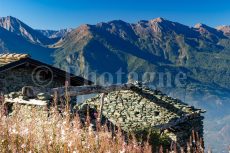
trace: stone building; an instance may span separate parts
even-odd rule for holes
[[[0,54],[0,92],[6,93],[5,94],[21,90],[23,86],[30,86],[48,88],[52,88],[57,87],[64,86],[66,80],[68,81],[70,85],[77,86],[78,86],[89,84],[93,83],[81,77],[77,76],[75,76],[57,68],[53,67],[49,65],[33,59],[28,55],[26,54]]]
[[[174,142],[176,142],[177,146],[186,148],[187,142],[189,142],[190,137],[193,132],[197,133],[203,139],[203,121],[204,117],[202,116],[203,110],[194,108],[194,107],[180,101],[180,100],[169,97],[161,92],[159,91],[150,89],[146,87],[142,87],[134,85],[130,89],[126,90],[122,90],[110,92],[106,95],[104,99],[104,103],[102,111],[104,118],[114,124],[112,125],[117,125],[127,132],[134,132],[141,133],[146,130],[153,129],[165,135]],[[100,103],[100,95],[95,97],[87,100],[80,105],[80,109],[86,108],[85,106],[89,107],[89,108],[98,110]]]
[[[126,84],[121,87],[113,86],[107,87],[95,86],[73,87],[71,93],[71,94],[75,93],[75,96],[92,93],[103,93],[103,106],[101,95],[91,98],[76,106],[77,110],[79,114],[86,114],[86,110],[92,110],[102,114],[102,120],[107,120],[113,125],[121,127],[121,129],[127,133],[131,132],[144,134],[147,131],[152,130],[156,131],[161,136],[166,136],[171,141],[176,143],[178,147],[182,147],[186,148],[187,143],[190,139],[193,130],[195,132],[203,139],[203,121],[204,117],[202,116],[203,110],[195,108],[177,99],[168,96],[157,90],[153,90],[138,84]],[[20,104],[23,114],[31,114],[31,109],[36,108],[38,111],[38,115],[47,113],[47,107],[53,99],[54,95],[52,88],[64,86],[66,80],[69,80],[71,86],[79,86],[92,83],[92,82],[65,72],[61,70],[35,60],[30,58],[28,55],[10,54],[0,54],[0,91],[5,93],[5,103],[12,108],[12,112],[14,107]],[[21,90],[23,86],[29,86],[38,87],[41,91],[33,97],[29,97],[24,95]],[[49,92],[46,91],[50,88]]]

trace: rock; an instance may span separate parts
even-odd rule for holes
[[[25,100],[29,100],[30,98],[26,96],[22,96],[22,99]]]
[[[116,117],[119,117],[120,115],[120,113],[118,112],[114,112],[114,114],[112,114]]]
[[[21,95],[17,97],[20,99],[24,99],[24,96]]]
[[[4,95],[4,98],[10,98],[10,96],[8,95]]]
[[[8,95],[10,96],[8,97],[13,99],[18,97],[20,95],[16,92],[12,92]]]
[[[38,99],[41,100],[51,100],[52,98],[52,96],[45,93],[39,93],[37,96]]]
[[[119,116],[118,121],[121,122],[119,123],[124,122],[124,118],[120,117]]]
[[[146,104],[146,100],[142,99],[139,103],[141,105],[145,105]]]

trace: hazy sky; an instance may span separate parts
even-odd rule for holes
[[[13,16],[18,18],[33,28],[46,29],[56,29],[72,27],[76,27],[82,24],[93,24],[104,21],[104,22],[112,20],[119,19],[133,23],[139,20],[147,20],[159,17],[163,17],[169,20],[176,21],[191,26],[201,22],[214,27],[218,25],[230,25],[230,0],[112,0],[42,0],[0,0],[0,16]]]

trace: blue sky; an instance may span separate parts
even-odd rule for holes
[[[140,20],[147,20],[159,17],[163,17],[169,20],[176,21],[191,26],[197,23],[204,23],[210,26],[226,25],[230,25],[230,0],[157,0],[93,0],[0,0],[0,16],[8,16],[10,15],[18,18],[34,28],[45,29],[57,29],[73,27],[73,28],[85,23],[90,24],[94,24],[100,22],[104,22],[112,20],[119,19],[129,22],[134,23]]]

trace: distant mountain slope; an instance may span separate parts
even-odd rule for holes
[[[74,29],[70,28],[68,29],[54,30],[36,30],[45,36],[51,39],[59,39],[65,36],[65,35],[73,30]]]
[[[9,31],[10,32],[17,34],[19,36],[21,36],[26,39],[32,43],[43,45],[46,45],[54,43],[56,41],[52,41],[54,40],[48,38],[39,32],[33,29],[18,19],[10,16],[6,17],[1,17],[0,20],[0,27],[1,27]]]
[[[169,21],[162,18],[158,18],[150,21],[140,21],[135,24],[128,23],[118,20],[105,23],[101,23],[94,25],[83,25],[72,31],[57,43],[53,45],[56,49],[54,56],[56,66],[65,69],[67,67],[74,71],[83,75],[88,72],[90,73],[95,72],[100,76],[108,72],[113,75],[114,79],[109,81],[117,82],[115,79],[120,69],[124,72],[122,81],[126,82],[128,79],[125,74],[135,72],[139,75],[138,79],[145,81],[150,80],[142,76],[146,72],[160,74],[162,71],[165,75],[168,71],[172,76],[173,81],[179,72],[187,73],[186,86],[178,87],[173,83],[171,86],[157,87],[172,96],[181,99],[186,102],[196,106],[207,110],[205,122],[205,144],[212,147],[215,152],[226,151],[226,145],[228,144],[229,136],[223,132],[229,132],[228,120],[219,120],[230,115],[229,111],[230,91],[230,40],[226,33],[221,30],[216,29],[203,24],[198,24],[194,27],[190,27],[174,22]],[[156,75],[157,79],[151,83],[151,85],[158,86],[159,79]],[[216,130],[216,123],[222,127]],[[213,138],[217,141],[212,141]],[[218,132],[219,129],[222,131]]]
[[[148,21],[141,21],[136,24],[130,24],[119,20],[106,23],[100,23],[96,25],[84,25],[71,32],[62,40],[56,44],[57,50],[55,53],[55,65],[60,67],[77,62],[82,69],[87,64],[91,70],[96,71],[100,74],[104,72],[109,72],[114,73],[121,68],[126,72],[130,72],[134,71],[140,73],[151,71],[169,71],[175,73],[181,69],[185,70],[190,78],[201,82],[202,83],[230,89],[230,67],[228,66],[230,63],[230,40],[220,31],[202,24],[197,25],[193,28],[174,22],[173,22],[160,18]]]
[[[9,53],[7,52],[16,53],[26,53],[32,55],[32,57],[38,60],[52,64],[53,60],[53,59],[51,56],[52,52],[53,54],[53,49],[52,49],[32,43],[23,37],[16,34],[8,31],[0,27],[0,53]]]
[[[223,32],[226,36],[230,37],[230,26],[218,26],[217,29]]]

